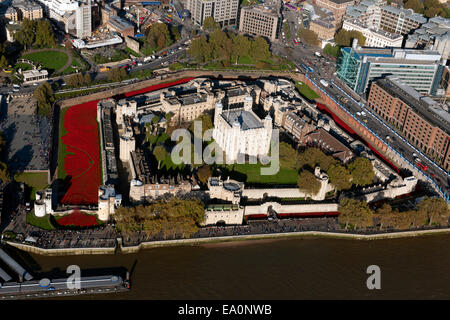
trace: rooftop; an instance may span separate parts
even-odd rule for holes
[[[431,124],[438,127],[448,134],[450,134],[450,113],[444,110],[433,100],[429,97],[422,95],[414,89],[402,83],[396,78],[392,76],[389,76],[384,79],[379,80],[375,83],[392,96],[401,100],[409,106],[419,115],[425,120]]]
[[[221,115],[227,122],[231,127],[236,123],[240,125],[241,130],[247,130],[252,129],[263,128],[264,126],[262,122],[253,112],[244,110],[240,108],[239,110],[235,110],[225,111],[225,109]]]

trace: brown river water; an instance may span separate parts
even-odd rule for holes
[[[305,239],[301,238],[218,243],[192,246],[165,247],[142,250],[134,254],[47,257],[34,254],[30,256],[43,271],[49,271],[55,268],[66,269],[68,265],[77,264],[83,269],[116,267],[124,267],[129,270],[135,265],[131,277],[133,290],[123,293],[74,297],[77,299],[257,299],[414,299],[450,299],[450,235],[434,235],[415,238],[367,241],[328,239]],[[381,269],[381,290],[367,290],[366,280],[369,276],[365,271],[369,265],[378,265]]]

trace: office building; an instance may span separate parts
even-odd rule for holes
[[[337,76],[347,83],[347,85],[358,94],[364,93],[368,87],[370,82],[384,77],[388,75],[396,75],[401,81],[422,93],[432,95],[436,95],[437,90],[440,83],[446,62],[438,52],[425,50],[413,49],[362,48],[357,45],[357,39],[354,39],[352,47],[341,48],[341,56],[337,63]]]
[[[92,30],[92,14],[91,1],[89,0],[87,4],[81,4],[76,10],[76,34],[77,38],[81,39],[86,38],[91,36]]]
[[[210,16],[214,18],[215,21],[219,23],[221,27],[234,26],[237,24],[238,14],[239,0],[187,0],[186,9],[190,11],[192,20],[198,25],[202,26],[205,18]]]
[[[403,41],[403,36],[399,34],[392,33],[375,27],[369,27],[369,25],[357,19],[352,20],[344,20],[343,25],[343,29],[349,31],[357,31],[362,33],[366,40],[364,46],[369,47],[376,47],[380,48],[389,47],[396,47],[401,48]]]
[[[255,6],[246,6],[241,9],[240,15],[239,32],[253,35],[262,36],[267,38],[272,41],[276,40],[280,26],[280,22],[279,7],[270,7],[257,5]]]
[[[355,4],[357,2],[354,0],[315,0],[314,3],[316,6],[327,9],[332,11],[335,19],[336,21],[336,25],[339,26],[341,25],[343,18],[346,12],[347,6]]]
[[[420,28],[415,30],[413,33],[408,35],[405,44],[405,48],[425,48],[438,51],[442,54],[445,59],[449,59],[448,58],[450,51],[450,19],[443,18],[439,16],[435,16],[437,17],[430,18],[427,23],[423,24]]]
[[[402,135],[412,144],[418,148],[442,167],[446,171],[450,171],[450,113],[429,97],[424,96],[412,88],[406,85],[397,78],[391,76],[377,81],[373,82],[371,86],[368,101],[369,107],[386,121],[394,124]]]

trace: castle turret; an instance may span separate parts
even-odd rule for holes
[[[253,102],[253,98],[249,95],[245,97],[244,104],[244,110],[250,111],[251,109],[252,111]]]

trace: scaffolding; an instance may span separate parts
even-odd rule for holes
[[[358,82],[359,72],[361,61],[354,52],[352,48],[341,48],[341,54],[337,64],[337,73],[338,77],[344,81],[351,89],[355,90]]]

